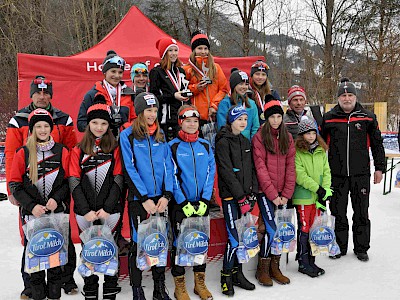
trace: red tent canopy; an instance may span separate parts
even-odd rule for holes
[[[60,57],[26,54],[18,53],[18,90],[19,98],[18,107],[22,108],[31,102],[29,95],[30,82],[37,75],[43,75],[53,82],[53,105],[71,115],[75,121],[79,107],[85,93],[94,85],[95,81],[103,79],[103,76],[99,68],[108,50],[112,49],[125,59],[127,63],[124,75],[124,81],[130,84],[130,67],[138,62],[147,62],[151,69],[160,59],[155,44],[158,39],[169,36],[159,28],[140,11],[137,7],[133,6],[122,20],[105,38],[92,48],[78,54],[67,57]],[[216,57],[215,61],[219,63],[228,78],[233,66],[248,72],[252,63],[256,60],[264,57],[258,56],[256,57],[244,57],[224,58]],[[191,52],[190,47],[178,41],[180,59],[186,63]]]

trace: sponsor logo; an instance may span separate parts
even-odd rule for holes
[[[324,226],[320,226],[316,228],[311,232],[311,239],[316,245],[321,246],[326,246],[330,244],[334,241],[335,237],[335,235],[333,231],[330,227]]]
[[[51,255],[59,251],[63,247],[64,243],[64,238],[61,233],[54,229],[46,229],[36,232],[29,242],[28,247],[29,251],[36,256],[42,256],[46,257]]]
[[[249,249],[253,249],[256,248],[259,244],[259,243],[257,235],[257,231],[254,225],[245,230],[242,237],[243,237],[243,243],[245,247]]]
[[[186,249],[189,253],[193,255],[202,254],[208,251],[208,237],[204,232],[198,231],[193,231],[186,235],[183,242],[184,244],[184,249]]]
[[[87,261],[94,264],[103,264],[110,260],[115,256],[116,250],[114,243],[110,242],[110,241],[103,238],[94,238],[85,243],[82,250],[82,257]]]
[[[158,257],[161,252],[166,248],[167,242],[166,238],[163,234],[159,233],[153,233],[146,237],[143,243],[143,250],[150,256],[154,257]]]
[[[278,230],[278,235],[281,241],[285,242],[289,242],[293,240],[295,237],[295,228],[293,224],[289,222],[283,222],[281,223],[280,223],[277,230]]]

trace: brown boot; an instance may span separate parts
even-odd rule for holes
[[[271,255],[272,257],[271,256],[270,274],[272,279],[274,279],[277,283],[282,284],[288,284],[290,283],[290,279],[283,275],[280,270],[279,266],[280,264],[280,260],[281,256],[279,255]]]
[[[258,281],[259,284],[265,286],[273,286],[273,282],[270,276],[270,269],[271,259],[270,257],[266,258],[263,258],[259,257],[258,262],[256,274],[255,276]]]
[[[174,295],[177,300],[190,300],[190,298],[188,293],[186,289],[185,279],[185,275],[180,276],[174,277],[175,286],[175,290]]]
[[[194,292],[197,296],[198,294],[202,300],[212,300],[213,298],[212,294],[211,293],[208,289],[205,283],[205,272],[194,272],[194,282],[195,284],[194,288]]]

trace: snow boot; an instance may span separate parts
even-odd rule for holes
[[[194,289],[194,293],[197,295],[202,299],[200,300],[211,300],[214,298],[213,297],[211,293],[208,289],[205,283],[205,272],[194,272],[194,282],[195,284]]]
[[[297,251],[299,267],[298,270],[299,272],[307,275],[313,278],[318,276],[318,270],[313,268],[310,263],[310,247],[308,239],[309,238],[309,234],[301,231],[299,235],[299,243],[300,247]]]
[[[153,300],[171,300],[171,299],[168,294],[168,291],[166,290],[165,281],[164,279],[163,279],[154,280],[154,281]]]
[[[178,276],[174,277],[175,289],[174,293],[174,297],[178,300],[190,300],[189,294],[188,293],[186,289],[185,276],[186,275],[180,275],[182,276]]]
[[[233,285],[241,288],[247,290],[253,290],[255,289],[255,285],[248,280],[244,275],[242,271],[242,264],[238,264],[238,266],[233,268],[232,273],[232,279]]]
[[[369,257],[367,253],[365,252],[354,252],[357,257],[360,261],[367,262],[369,259]]]
[[[270,257],[266,258],[259,257],[258,260],[257,270],[255,276],[258,281],[259,284],[263,286],[273,286],[273,282],[270,276],[270,269],[271,259]]]
[[[221,281],[220,279],[221,286],[221,290],[223,294],[228,296],[231,297],[234,295],[234,291],[232,277],[232,270],[222,270],[221,273]]]
[[[118,286],[114,287],[104,287],[103,285],[103,299],[106,300],[114,300],[116,299],[116,295],[121,292],[121,287]]]
[[[321,268],[315,264],[315,256],[312,256],[310,252],[309,254],[309,260],[310,264],[315,271],[317,272],[318,276],[324,275],[325,274],[325,270]]]
[[[281,270],[280,269],[280,260],[281,256],[279,255],[271,255],[270,274],[271,278],[275,280],[277,283],[285,285],[290,283],[290,279],[282,274]]]
[[[85,290],[85,287],[82,292],[81,292],[84,297],[86,298],[83,299],[88,300],[98,300],[98,292],[97,288],[96,290]]]
[[[98,285],[99,277],[96,275],[90,275],[92,276],[84,277],[84,284],[82,294],[85,298],[85,300],[98,300],[98,293],[99,283]]]
[[[146,300],[144,292],[142,287],[133,287],[132,285],[133,296],[133,300]]]
[[[21,292],[20,297],[20,299],[27,300],[27,299],[31,299],[32,297],[32,292],[31,287],[27,287]]]
[[[78,294],[79,289],[75,282],[73,278],[68,282],[62,283],[62,286],[61,286],[65,293],[65,294],[72,295]]]

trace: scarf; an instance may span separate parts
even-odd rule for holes
[[[148,124],[148,131],[150,136],[154,134],[156,131],[158,127],[155,121],[153,124],[149,126]]]
[[[43,152],[48,151],[53,148],[53,147],[55,143],[52,137],[53,136],[50,136],[48,141],[41,142],[37,142],[36,146],[37,150],[37,151],[41,151]]]
[[[181,129],[178,133],[179,138],[184,141],[187,142],[195,142],[197,141],[199,136],[199,132],[198,130],[194,133],[192,134],[185,132],[182,130]]]

